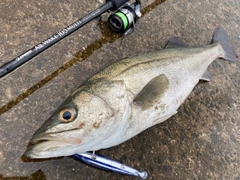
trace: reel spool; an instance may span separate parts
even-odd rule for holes
[[[124,33],[125,35],[129,34],[134,30],[137,19],[141,17],[141,11],[140,13],[141,7],[140,1],[136,1],[136,2],[131,4],[127,3],[121,7],[115,12],[111,15],[109,16],[108,21],[109,26],[111,29],[113,31],[117,33]]]

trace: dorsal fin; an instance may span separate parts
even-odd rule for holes
[[[141,106],[142,106],[144,110],[150,108],[162,98],[163,98],[169,87],[169,83],[168,79],[165,74],[162,74],[152,79],[140,92],[137,96],[134,101],[135,102]]]
[[[171,37],[173,38],[170,38],[166,47],[167,48],[181,48],[188,47],[184,44],[186,43],[183,43],[180,39],[176,37]]]

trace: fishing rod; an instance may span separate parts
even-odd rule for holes
[[[136,2],[131,4],[127,3],[130,0],[106,0],[106,3],[101,6],[72,24],[51,36],[47,39],[40,43],[36,45],[27,51],[10,61],[6,63],[0,67],[0,78],[4,76],[14,70],[28,61],[50,47],[67,36],[74,32],[94,19],[101,16],[104,13],[108,11],[116,11],[111,15],[109,17],[108,22],[109,26],[114,32],[128,34],[132,32],[135,26],[135,21],[136,23],[137,18],[141,17],[140,9],[141,5],[140,0],[136,0]]]

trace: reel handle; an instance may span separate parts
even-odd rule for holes
[[[114,11],[115,11],[129,1],[130,0],[107,0],[106,2],[110,1],[112,4],[112,8],[109,10]]]

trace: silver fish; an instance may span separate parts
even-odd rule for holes
[[[228,41],[227,35],[222,27],[216,27],[211,44],[207,46],[198,48],[186,48],[181,41],[175,38],[171,39],[165,49],[159,51],[146,53],[124,59],[113,64],[93,76],[79,87],[76,91],[71,94],[46,122],[37,130],[30,141],[30,145],[27,149],[24,155],[29,158],[47,158],[61,156],[69,156],[78,153],[82,153],[112,147],[124,142],[148,128],[156,124],[161,123],[177,113],[177,110],[191,92],[200,79],[210,81],[211,77],[206,68],[217,58],[220,57],[234,62],[238,57]]]

